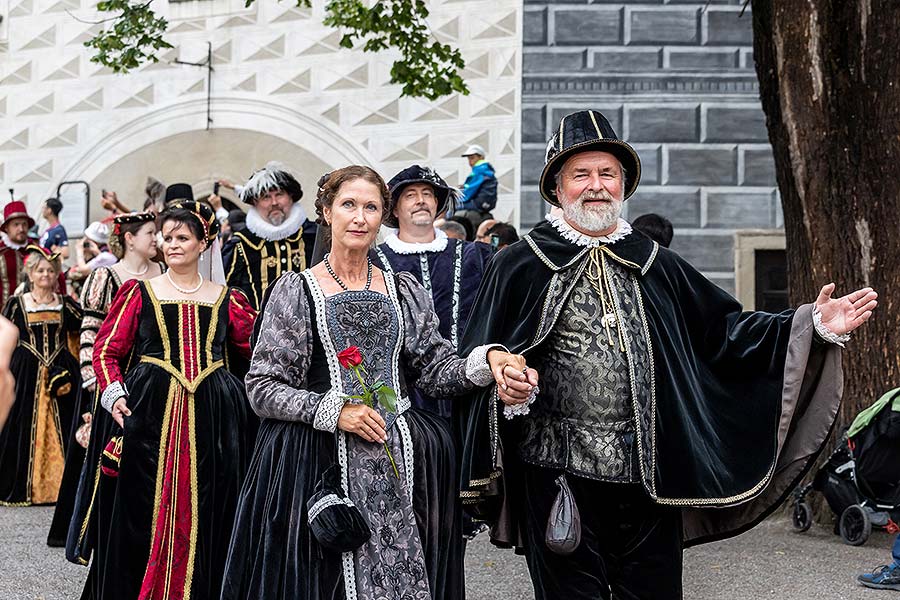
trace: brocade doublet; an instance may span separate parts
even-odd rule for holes
[[[306,255],[302,229],[280,240],[269,241],[255,234],[247,228],[234,234],[223,250],[227,284],[241,289],[247,296],[253,308],[258,310],[266,290],[272,284],[286,271],[300,272],[306,268]]]
[[[638,481],[635,447],[634,407],[632,391],[632,372],[637,386],[650,385],[645,368],[630,369],[628,355],[615,326],[605,328],[603,303],[589,278],[588,270],[584,270],[575,282],[551,332],[536,356],[536,366],[542,374],[541,393],[523,424],[520,452],[524,460],[541,466],[563,470],[576,475],[604,481],[625,482]],[[630,285],[627,270],[608,260],[606,270],[619,318],[638,353],[647,353],[634,286]],[[635,365],[647,364],[647,356],[636,356]]]

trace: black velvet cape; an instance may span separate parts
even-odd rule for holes
[[[684,507],[733,508],[763,495],[767,505],[734,522],[700,527],[684,536],[686,545],[726,537],[751,527],[783,499],[784,491],[810,467],[833,424],[841,388],[822,391],[809,384],[810,379],[839,382],[840,377],[822,377],[823,369],[840,370],[839,354],[834,347],[810,342],[813,323],[810,308],[780,313],[743,312],[738,302],[699,273],[683,259],[636,231],[602,250],[608,259],[628,268],[639,288],[652,355],[634,360],[652,360],[653,385],[650,393],[635,401],[642,478],[643,487],[656,502]],[[513,352],[533,356],[541,351],[541,332],[549,331],[567,297],[567,280],[586,259],[589,250],[563,239],[553,226],[544,221],[520,242],[500,252],[489,266],[461,345],[463,355],[484,342],[503,343]],[[503,418],[493,391],[486,390],[456,404],[455,416],[462,439],[461,498],[469,511],[492,522],[492,541],[499,545],[524,546],[515,498],[523,498],[517,449],[519,420]],[[800,461],[791,458],[791,469],[783,469],[782,450],[795,448],[786,431],[809,431],[791,420],[800,418],[815,412],[813,449],[803,451]],[[779,482],[777,498],[764,493],[775,476],[790,475],[791,483]],[[825,407],[818,412],[794,405],[808,401],[812,395]],[[807,391],[803,398],[783,401],[801,388]],[[803,344],[791,346],[792,338],[800,339]]]

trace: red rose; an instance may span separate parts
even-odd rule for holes
[[[351,346],[337,354],[340,365],[344,368],[349,369],[358,366],[362,363],[362,356],[358,346]]]

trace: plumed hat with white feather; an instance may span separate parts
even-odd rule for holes
[[[241,190],[240,199],[247,204],[254,205],[259,198],[272,191],[279,190],[283,191],[289,195],[295,203],[302,198],[303,192],[300,184],[284,165],[278,162],[273,161],[268,163],[261,169],[254,172]]]

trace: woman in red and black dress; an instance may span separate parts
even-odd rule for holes
[[[105,520],[105,534],[98,539],[85,596],[96,599],[140,600],[218,599],[237,497],[251,451],[257,423],[249,408],[243,382],[227,370],[227,350],[232,349],[249,359],[249,340],[255,313],[241,292],[205,280],[198,271],[199,257],[218,233],[218,224],[208,205],[185,201],[174,204],[161,215],[163,252],[168,268],[165,274],[145,281],[131,280],[122,285],[95,340],[93,361],[102,405],[124,429],[115,496],[109,513],[97,517]],[[130,367],[124,374],[121,369],[130,359]]]

